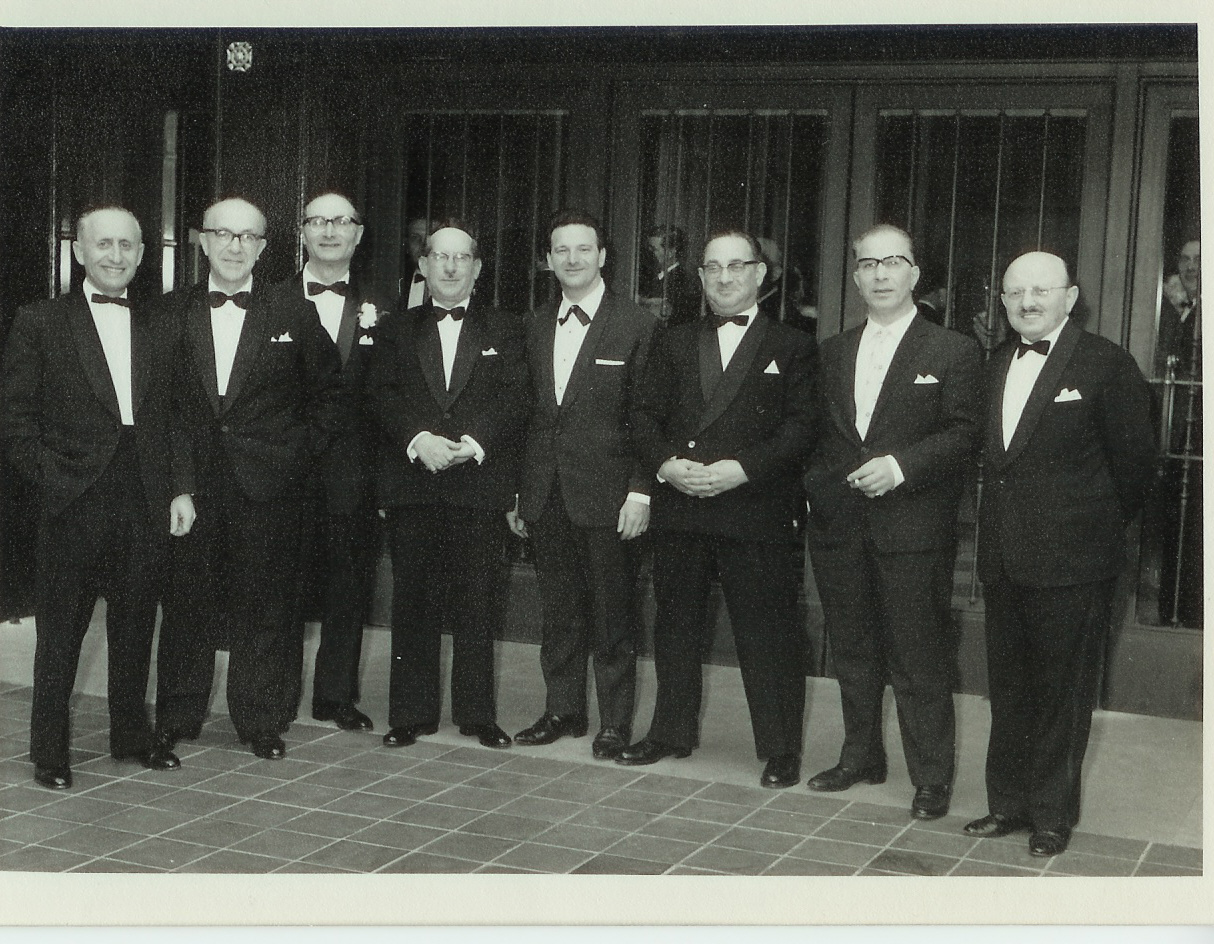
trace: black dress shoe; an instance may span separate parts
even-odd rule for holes
[[[514,740],[519,744],[527,746],[540,746],[553,743],[563,736],[582,737],[587,733],[588,723],[586,717],[559,716],[546,711],[536,723],[515,735]]]
[[[1010,817],[997,813],[993,813],[968,823],[963,827],[963,831],[968,835],[986,838],[998,838],[1022,830],[1029,829],[1031,825],[1027,820],[1017,817]]]
[[[951,796],[951,786],[946,784],[935,784],[917,786],[911,806],[912,817],[922,820],[932,820],[940,818],[948,813]]]
[[[384,746],[394,748],[410,746],[416,742],[418,736],[437,733],[438,727],[436,723],[426,725],[412,725],[393,727],[384,735],[382,741]]]
[[[885,765],[853,768],[839,765],[813,776],[807,783],[809,788],[819,792],[836,792],[845,790],[858,783],[879,784],[886,782],[887,771]]]
[[[765,788],[785,788],[795,785],[800,780],[801,759],[799,755],[793,754],[773,756],[768,760],[760,778],[760,785]]]
[[[34,780],[40,785],[49,789],[56,790],[69,789],[72,785],[72,773],[68,766],[53,768],[35,766]]]
[[[460,725],[459,732],[462,736],[477,737],[481,745],[490,748],[508,748],[512,742],[511,738],[495,723],[475,725]]]
[[[595,759],[606,760],[617,758],[627,746],[630,734],[625,728],[606,726],[597,734],[592,743],[592,753]]]
[[[255,735],[251,738],[251,748],[254,755],[262,759],[273,760],[279,760],[285,758],[286,748],[282,738],[275,734],[263,733]]]
[[[180,768],[181,764],[180,760],[170,747],[166,747],[156,738],[147,750],[124,754],[116,754],[112,755],[115,760],[136,760],[145,768],[156,770],[170,770]]]
[[[627,766],[641,766],[653,764],[667,757],[685,758],[691,755],[690,750],[676,748],[653,739],[647,737],[636,743],[623,749],[615,759],[615,763]]]
[[[373,722],[368,716],[360,711],[352,704],[319,703],[312,706],[312,716],[314,720],[323,721],[333,721],[340,729],[350,731],[369,730],[373,729]]]
[[[1034,829],[1030,837],[1029,848],[1031,855],[1039,857],[1050,857],[1058,855],[1066,850],[1069,842],[1070,829]]]

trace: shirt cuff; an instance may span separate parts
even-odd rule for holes
[[[461,442],[471,445],[474,450],[474,458],[478,464],[483,464],[485,457],[485,452],[476,440],[469,435],[465,434],[461,436]]]
[[[421,431],[411,439],[406,449],[406,453],[411,462],[417,460],[418,456],[415,446],[419,439],[424,435],[429,435],[428,431]]]
[[[655,473],[655,477],[659,483],[666,484],[666,480],[658,473]],[[678,457],[675,455],[670,457],[661,464],[664,465],[665,461],[669,461]]]
[[[646,506],[650,505],[650,497],[649,495],[633,491],[630,491],[626,497],[626,501],[634,501]]]
[[[896,459],[891,455],[886,455],[884,458],[888,460],[894,479],[894,489],[904,483],[905,477]]]

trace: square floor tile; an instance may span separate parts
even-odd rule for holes
[[[832,819],[819,828],[815,835],[822,838],[861,843],[877,846],[884,846],[890,843],[902,832],[905,827],[878,825],[840,819]]]
[[[908,830],[893,841],[892,848],[960,858],[966,856],[974,847],[979,840],[965,835],[953,835],[917,830]]]
[[[223,772],[197,785],[197,789],[210,793],[226,795],[232,797],[234,801],[254,797],[280,787],[280,781],[243,772]]]
[[[744,826],[738,826],[729,829],[713,841],[715,845],[777,855],[784,855],[801,843],[801,837],[786,833],[748,828]]]
[[[481,863],[421,852],[409,854],[387,865],[378,871],[382,873],[406,873],[429,874],[456,873],[470,873],[477,870]]]
[[[373,784],[369,789],[361,792],[393,797],[402,800],[420,800],[430,798],[449,788],[446,784],[430,780],[421,780],[406,776],[391,776]]]
[[[511,794],[474,787],[462,785],[448,788],[429,798],[434,803],[488,811],[497,809],[514,799]]]
[[[0,838],[23,844],[37,843],[76,828],[78,824],[72,821],[59,820],[41,816],[35,813],[12,815],[0,821]]]
[[[1152,842],[1147,851],[1144,861],[1159,864],[1176,865],[1191,868],[1201,869],[1203,865],[1201,849]]]
[[[639,833],[667,839],[687,841],[702,844],[712,841],[730,827],[726,824],[712,823],[669,816],[661,816],[645,824],[639,829]]]
[[[685,860],[683,864],[691,867],[706,868],[737,875],[758,875],[777,861],[776,855],[747,850],[728,848],[713,844],[702,849]]]
[[[460,831],[472,834],[491,836],[504,839],[527,840],[548,829],[551,823],[497,812],[493,812],[480,817],[460,827]]]
[[[901,808],[865,802],[852,802],[845,807],[837,814],[839,818],[877,825],[904,827],[912,821],[908,800],[907,807]]]
[[[180,789],[175,784],[151,783],[128,780],[109,780],[89,791],[89,797],[94,800],[105,800],[110,802],[133,805],[144,805],[161,798]],[[78,776],[74,775],[73,780],[78,789],[81,785]]]
[[[466,748],[457,748],[441,755],[444,762],[464,765],[481,768],[495,768],[506,764],[509,759],[509,753],[497,749],[464,747]]]
[[[696,799],[736,804],[752,809],[756,809],[763,806],[772,799],[774,795],[772,790],[759,787],[749,787],[730,784],[713,783],[706,786],[695,794]]]
[[[485,815],[482,810],[451,806],[427,802],[420,802],[398,812],[390,817],[395,822],[406,823],[446,830],[457,829]]]
[[[630,785],[635,789],[651,791],[687,798],[697,793],[705,787],[705,782],[688,778],[649,773],[643,775]]]
[[[403,851],[396,848],[342,839],[306,857],[304,861],[313,865],[340,868],[356,872],[367,873],[375,871],[400,857]]]
[[[415,805],[415,800],[389,795],[360,792],[354,792],[325,804],[323,810],[377,819],[381,819],[396,815]]]
[[[811,835],[826,821],[825,817],[774,809],[767,807],[753,811],[738,824],[750,828],[783,832],[804,837]]]
[[[607,855],[664,863],[671,865],[678,863],[695,853],[701,846],[697,843],[639,834],[634,834],[625,837],[605,851]]]
[[[960,876],[1010,877],[1023,876],[1039,876],[1039,871],[1007,865],[977,861],[972,859],[964,859],[952,870],[951,875]]]
[[[1050,860],[1046,871],[1061,871],[1071,875],[1100,876],[1128,876],[1133,874],[1138,863],[1133,860],[1095,855],[1072,851],[1068,848],[1067,852]]]
[[[373,824],[375,820],[367,817],[347,815],[326,810],[306,812],[286,822],[284,828],[298,832],[333,838],[344,838]]]
[[[34,845],[30,845],[16,851],[0,856],[0,871],[21,871],[60,872],[67,871],[90,860],[93,856]]]
[[[370,825],[350,836],[354,841],[385,846],[401,850],[414,850],[446,835],[444,830],[405,823],[384,821]]]
[[[169,870],[178,868],[213,851],[210,847],[181,842],[159,837],[151,837],[113,853],[110,857],[122,861]]]
[[[646,775],[634,768],[623,767],[606,762],[596,762],[572,766],[561,779],[567,782],[587,783],[618,788],[631,785]]]
[[[135,874],[139,873],[154,874],[164,874],[166,870],[150,866],[131,863],[103,857],[87,861],[69,871],[73,873],[122,873]]]
[[[1136,862],[1141,859],[1149,844],[1145,841],[1106,836],[1077,831],[1073,833],[1068,847],[1069,851],[1105,856],[1131,859]]]
[[[804,792],[787,790],[779,792],[768,804],[766,808],[770,809],[811,814],[828,817],[833,816],[848,804],[848,801]]]
[[[681,798],[667,794],[624,788],[600,800],[598,805],[617,808],[655,815],[667,812],[682,802]]]
[[[112,802],[95,798],[89,795],[71,795],[52,803],[38,808],[38,815],[80,823],[94,823],[108,816],[132,808],[129,804]]]
[[[778,860],[766,869],[762,874],[766,875],[787,876],[841,876],[852,875],[857,870],[852,866],[819,862],[796,858],[783,858]]]
[[[473,860],[484,863],[494,860],[519,843],[515,840],[453,832],[442,837],[427,845],[424,851],[436,855]]]
[[[323,837],[293,832],[288,829],[280,827],[263,831],[235,844],[233,848],[239,851],[289,860],[302,859],[334,841],[328,837]]]
[[[15,812],[24,812],[46,806],[60,798],[57,792],[38,787],[29,787],[22,785],[8,787],[0,791],[0,809]]]
[[[1200,877],[1203,873],[1201,869],[1192,869],[1174,865],[1143,862],[1138,865],[1134,873],[1135,876],[1169,877],[1185,876],[1190,877]]]
[[[548,778],[540,777],[518,772],[496,769],[492,769],[479,774],[467,781],[468,785],[485,789],[495,790],[519,796],[527,794],[548,782]]]
[[[876,847],[834,840],[811,837],[804,840],[788,854],[793,857],[810,859],[816,861],[860,867],[865,865],[877,855],[880,850]]]
[[[730,825],[735,824],[750,814],[751,809],[733,804],[726,804],[693,798],[687,800],[670,810],[668,815],[703,821]]]
[[[961,861],[954,857],[948,857],[917,851],[902,849],[886,849],[877,855],[868,866],[870,867],[910,875],[935,876],[946,875]]]
[[[187,788],[171,793],[148,802],[147,806],[154,808],[198,815],[208,815],[238,802],[234,796],[213,794],[204,791]]]
[[[227,807],[216,814],[215,818],[236,823],[241,823],[263,827],[276,827],[298,816],[302,813],[298,807],[270,802],[263,800],[246,800]]]
[[[604,854],[596,856],[572,870],[572,874],[629,875],[661,875],[669,866],[663,863]]]
[[[538,786],[532,791],[532,795],[585,804],[594,803],[615,792],[618,786],[596,783],[581,782],[562,778]]]
[[[426,761],[423,757],[406,756],[403,752],[387,749],[368,751],[337,762],[334,766],[370,771],[380,772],[386,775],[398,774]]]
[[[150,807],[125,807],[120,811],[97,821],[97,825],[138,834],[142,836],[150,836],[165,832],[195,819],[193,814],[155,809]],[[0,825],[0,834],[2,834],[2,825]]]
[[[217,848],[226,848],[240,842],[261,831],[264,827],[257,825],[233,822],[215,818],[201,818],[171,830],[163,834],[165,838]]]
[[[137,843],[145,838],[140,835],[93,825],[83,825],[43,840],[41,844],[54,848],[95,856],[108,855],[121,848]]]
[[[359,791],[383,778],[388,775],[379,771],[367,771],[356,768],[337,766],[331,766],[322,768],[296,781],[302,785],[318,785],[337,789],[348,792]]]
[[[319,785],[293,781],[260,794],[258,798],[271,802],[311,809],[320,807],[344,795],[348,791]]]
[[[532,870],[543,873],[567,873],[592,857],[594,853],[582,850],[530,842],[526,842],[508,851],[494,861],[494,864]]]
[[[596,805],[589,807],[567,820],[572,824],[612,829],[629,832],[638,830],[655,817],[651,814],[629,810]]]
[[[579,765],[570,762],[535,756],[520,755],[512,752],[507,755],[502,755],[506,758],[500,769],[529,774],[542,777],[557,778],[578,769]]]
[[[408,773],[411,778],[451,785],[461,784],[482,775],[481,770],[464,765],[452,764],[447,763],[442,760],[431,760],[410,768]]]
[[[499,812],[545,821],[548,825],[565,820],[584,809],[583,804],[537,796],[522,796],[500,807]]]
[[[174,869],[175,872],[203,874],[207,873],[230,874],[263,874],[271,872],[287,864],[285,860],[265,856],[246,853],[229,849],[218,851]]]

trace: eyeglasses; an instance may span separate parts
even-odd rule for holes
[[[348,229],[362,224],[357,218],[345,215],[333,217],[313,216],[304,219],[302,225],[315,232],[324,231],[330,223],[335,229]]]
[[[882,266],[887,272],[897,272],[906,267],[913,267],[914,263],[906,257],[901,255],[892,255],[879,259],[866,257],[858,259],[856,265],[858,271],[866,273],[874,273],[878,266]]]
[[[731,276],[737,277],[743,274],[745,267],[758,265],[760,260],[752,260],[748,261],[733,261],[724,266],[714,262],[705,264],[698,267],[699,271],[710,279],[716,279],[720,277],[723,271],[727,270]]]
[[[202,232],[212,235],[222,247],[226,247],[234,240],[239,240],[243,248],[253,248],[257,243],[265,238],[263,234],[248,232],[235,233],[227,229],[219,228],[203,228]]]
[[[444,267],[449,260],[454,261],[456,265],[462,267],[470,264],[473,258],[473,254],[466,252],[457,252],[453,254],[433,251],[428,254],[429,258],[439,265]]]
[[[1017,289],[1002,292],[1001,297],[1006,304],[1017,304],[1022,303],[1027,293],[1034,301],[1045,301],[1052,292],[1069,288],[1069,286],[1058,286],[1046,288],[1036,287],[1028,289]]]

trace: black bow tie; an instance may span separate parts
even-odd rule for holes
[[[735,324],[739,326],[746,327],[749,319],[743,314],[738,314],[731,316],[712,316],[711,321],[715,328],[719,328],[727,324]]]
[[[576,304],[571,306],[563,317],[558,318],[558,322],[561,326],[565,325],[571,316],[576,318],[582,326],[588,325],[591,320],[590,316]]]
[[[1044,356],[1048,356],[1050,348],[1050,341],[1042,339],[1030,344],[1026,343],[1022,340],[1017,343],[1016,359],[1018,359],[1026,353],[1030,351],[1034,351]]]
[[[220,308],[229,301],[233,303],[238,307],[247,310],[249,303],[250,291],[243,291],[230,295],[216,290],[208,291],[208,299],[211,308]]]
[[[344,281],[339,281],[328,284],[312,281],[307,282],[306,289],[308,296],[314,296],[329,291],[341,296],[347,296],[349,291],[348,283]]]
[[[463,306],[458,306],[449,310],[438,306],[434,306],[433,311],[437,321],[441,321],[449,315],[453,321],[461,321],[464,317],[467,309]]]
[[[93,304],[112,304],[124,307],[130,309],[130,303],[128,298],[122,297],[111,296],[99,293],[93,293],[90,298]]]

